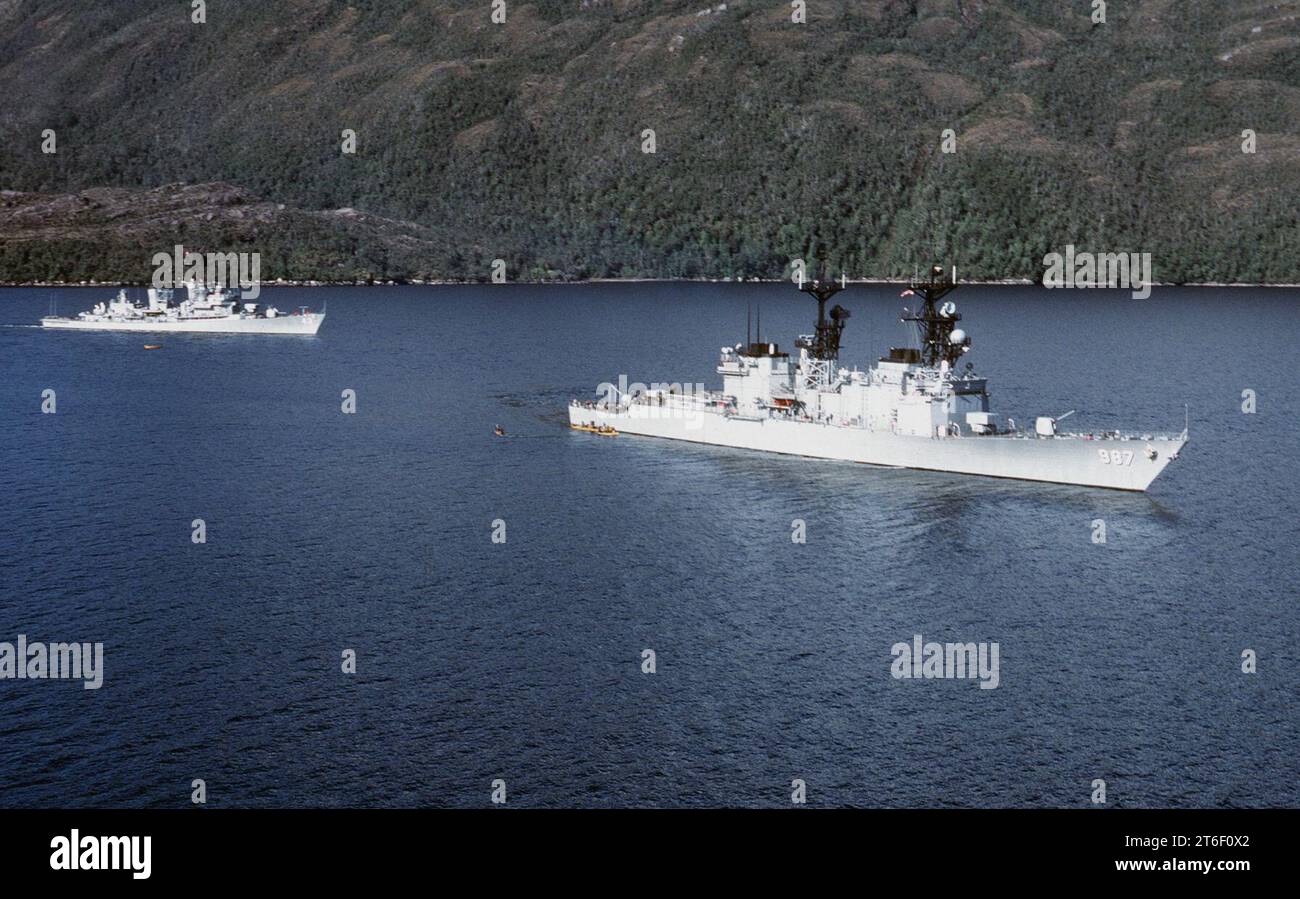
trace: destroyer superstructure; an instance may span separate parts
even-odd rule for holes
[[[987,380],[962,361],[972,345],[953,302],[945,298],[956,286],[955,279],[936,266],[925,279],[915,279],[903,296],[916,297],[901,319],[915,327],[917,346],[892,349],[867,371],[839,365],[840,339],[850,313],[838,305],[827,313],[826,304],[843,286],[823,279],[800,285],[817,301],[818,317],[814,333],[797,338],[794,358],[774,343],[759,341],[721,348],[717,371],[724,381],[720,390],[697,393],[660,388],[613,394],[600,402],[572,401],[569,407],[570,424],[614,428],[624,433],[875,465],[1144,491],[1179,452],[1187,440],[1187,430],[1174,434],[1110,431],[1086,433],[1060,431],[1057,423],[1069,415],[1040,416],[1026,429],[990,410]]]
[[[115,297],[73,317],[48,316],[41,319],[42,327],[60,329],[166,332],[240,333],[314,335],[323,323],[325,312],[314,313],[304,308],[285,314],[271,306],[241,301],[237,291],[190,281],[185,284],[184,298],[176,302],[171,289],[148,288],[146,304],[140,305],[131,300],[123,288]]]

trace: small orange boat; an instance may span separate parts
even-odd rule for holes
[[[162,344],[147,344],[143,346],[145,350],[157,350],[162,348]]]

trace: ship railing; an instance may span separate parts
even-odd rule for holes
[[[1152,431],[1132,432],[1113,430],[1088,432],[1072,431],[1058,432],[1055,437],[1060,438],[1105,441],[1138,442],[1156,440],[1173,440],[1182,439],[1184,435],[1170,432],[1158,432]]]
[[[678,393],[670,393],[660,392],[652,394],[640,394],[626,399],[626,403],[647,406],[680,406],[685,407],[714,405],[720,398],[720,394],[706,393],[701,394],[692,392]]]
[[[676,394],[663,393],[650,395],[640,394],[633,396],[622,393],[616,401],[592,401],[572,399],[569,404],[574,407],[590,409],[611,409],[626,408],[634,405],[643,407],[695,409],[726,405],[723,395],[716,393],[696,394],[692,393]]]
[[[1002,431],[982,437],[998,437],[1006,439],[1056,439],[1079,440],[1102,442],[1114,441],[1121,442],[1172,441],[1185,439],[1185,433],[1161,432],[1152,431],[1132,432],[1112,430],[1105,430],[1089,432],[1075,431],[1060,431],[1049,437],[1040,436],[1031,430],[1020,428]]]

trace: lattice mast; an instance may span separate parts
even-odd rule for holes
[[[922,364],[936,368],[945,361],[951,368],[970,347],[970,339],[956,327],[961,318],[952,302],[940,304],[941,299],[957,287],[956,282],[941,266],[933,266],[927,279],[914,279],[905,295],[913,294],[921,298],[920,310],[914,311],[905,308],[901,320],[916,325]],[[952,339],[954,330],[958,336],[957,340]]]
[[[799,289],[812,295],[818,304],[818,316],[812,343],[809,349],[810,355],[818,360],[827,361],[837,360],[843,331],[850,314],[849,310],[837,304],[826,314],[826,302],[845,287],[844,282],[838,283],[826,277],[825,265],[823,261],[821,278],[801,283]]]

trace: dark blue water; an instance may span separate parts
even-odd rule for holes
[[[1112,292],[969,288],[957,295],[997,409],[1019,420],[1076,409],[1077,427],[1179,430],[1191,404],[1191,444],[1146,495],[879,469],[632,438],[601,439],[564,428],[565,401],[611,379],[714,382],[716,348],[742,338],[747,303],[761,301],[764,336],[784,342],[810,329],[812,304],[785,285],[594,285],[270,290],[265,298],[283,307],[328,302],[329,316],[318,338],[165,335],[161,352],[143,352],[141,335],[41,332],[50,290],[0,290],[0,640],[103,641],[107,673],[98,692],[68,681],[0,680],[0,805],[188,806],[193,778],[206,780],[209,806],[485,806],[497,777],[515,806],[788,806],[791,780],[806,780],[810,804],[882,806],[1087,806],[1097,777],[1115,806],[1294,806],[1299,799],[1296,450],[1300,292],[1280,290],[1159,290],[1146,302]],[[983,691],[972,681],[892,679],[890,646],[918,634],[937,641],[998,641],[1001,686]],[[860,363],[902,340],[896,288],[851,291],[845,357]],[[62,312],[88,308],[108,290],[57,290]],[[791,543],[791,519],[807,521],[808,544]],[[43,389],[57,390],[57,414],[40,414]],[[208,543],[191,543],[192,519],[207,521]],[[340,413],[343,389],[357,391],[357,414]],[[1240,412],[1245,388],[1258,392],[1258,414]],[[1242,650],[1258,653],[1258,674],[1241,673]],[[644,648],[657,652],[657,674],[640,673]],[[357,651],[357,674],[339,671],[345,648]],[[507,543],[490,542],[491,521],[507,522]],[[1107,522],[1107,544],[1091,542],[1095,518]]]

